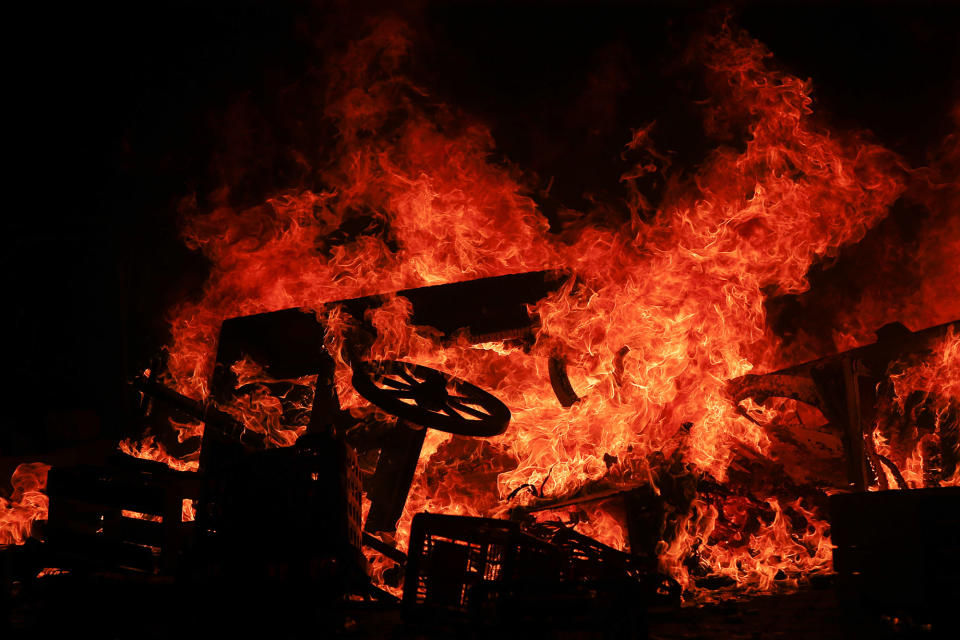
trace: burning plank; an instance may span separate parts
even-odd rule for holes
[[[465,331],[471,342],[478,343],[532,335],[538,324],[528,308],[559,288],[568,277],[557,271],[536,271],[405,290],[393,293],[329,302],[319,305],[326,309],[341,308],[367,332],[376,332],[365,320],[368,312],[379,307],[392,297],[404,298],[411,306],[410,324],[435,328],[445,339]],[[225,321],[220,330],[216,361],[218,366],[213,389],[233,389],[232,381],[219,379],[231,377],[230,367],[245,356],[252,358],[275,378],[291,378],[313,373],[321,367],[325,329],[317,319],[317,312],[304,309],[288,309],[269,313],[234,318]]]
[[[928,352],[935,343],[960,329],[960,320],[912,333],[899,323],[886,326],[877,331],[877,343],[790,367],[764,375],[750,374],[728,382],[728,391],[736,404],[750,398],[761,403],[769,397],[790,398],[813,406],[823,412],[841,435],[844,446],[847,478],[850,488],[862,491],[869,486],[881,485],[887,489],[886,467],[897,477],[899,488],[906,488],[900,470],[888,459],[875,451],[872,434],[876,427],[876,414],[881,386],[890,374],[889,365],[913,355]],[[947,446],[944,451],[949,460],[953,447]]]

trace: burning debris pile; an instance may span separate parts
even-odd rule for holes
[[[717,147],[694,175],[669,174],[668,158],[652,146],[652,125],[635,131],[627,149],[645,159],[620,179],[630,187],[629,217],[616,223],[606,209],[566,216],[553,229],[515,171],[489,161],[493,141],[483,126],[462,122],[401,73],[410,45],[405,25],[384,20],[331,64],[323,118],[337,129],[334,146],[313,169],[312,189],[282,191],[255,208],[235,209],[225,189],[203,213],[195,201],[184,202],[186,242],[209,258],[212,268],[202,296],[172,309],[172,340],[163,359],[130,384],[137,407],[137,435],[119,445],[126,454],[102,467],[53,468],[25,464],[14,476],[15,494],[0,504],[0,543],[23,545],[36,519],[45,543],[9,562],[9,575],[54,572],[136,575],[208,585],[236,594],[265,587],[324,603],[351,597],[388,604],[400,596],[411,620],[441,614],[455,621],[574,625],[619,611],[701,598],[711,592],[766,592],[789,589],[832,571],[828,496],[847,490],[942,489],[960,484],[960,320],[960,299],[925,306],[909,296],[869,318],[862,313],[838,330],[838,355],[819,358],[813,347],[778,336],[770,327],[767,300],[806,291],[811,265],[862,239],[900,198],[911,198],[946,216],[957,207],[957,138],[948,139],[936,166],[919,170],[859,134],[831,131],[814,118],[809,83],[777,70],[764,46],[727,24],[697,45],[690,56],[703,66],[713,97],[704,107],[705,131],[720,138],[744,134],[742,147]],[[956,287],[957,251],[928,278]],[[652,174],[665,178],[656,207],[639,185]],[[567,617],[552,612],[557,602],[572,604]],[[891,322],[900,312],[918,331]]]
[[[368,602],[392,603],[400,592],[408,622],[501,629],[603,629],[619,638],[645,635],[647,608],[679,604],[683,595],[738,586],[734,576],[711,564],[710,541],[732,553],[761,544],[772,557],[754,556],[755,571],[776,567],[772,586],[812,578],[813,571],[798,577],[795,563],[806,558],[822,573],[830,560],[820,508],[825,511],[826,497],[815,485],[795,483],[782,466],[741,444],[722,483],[678,456],[649,455],[647,480],[596,481],[562,498],[545,493],[547,479],[518,486],[505,497],[501,519],[418,512],[408,538],[399,532],[424,459],[423,450],[433,433],[448,434],[461,450],[483,455],[510,428],[511,410],[493,395],[456,376],[409,361],[369,359],[380,335],[374,322],[378,310],[400,303],[436,343],[487,344],[493,339],[531,353],[535,347],[534,302],[574,284],[562,273],[543,270],[332,302],[321,310],[292,309],[227,319],[220,331],[209,400],[200,403],[169,388],[149,373],[132,381],[131,390],[139,399],[141,430],[177,439],[170,425],[201,427],[200,456],[195,471],[176,470],[158,462],[120,455],[105,466],[55,468],[49,471],[44,542],[15,557],[8,579],[39,580],[62,575],[132,577],[190,584],[222,594],[224,608],[244,593],[266,588],[324,609],[350,596]],[[829,462],[845,473],[851,490],[906,488],[913,468],[885,447],[873,414],[885,386],[891,387],[890,364],[953,342],[959,321],[913,334],[898,324],[881,330],[878,343],[766,375],[747,375],[728,382],[730,398],[745,418],[760,426],[770,418],[762,403],[778,397],[821,409],[843,450]],[[950,403],[913,451],[924,486],[938,486],[955,478],[957,462],[956,413]],[[841,515],[833,517],[845,537],[841,574],[854,595],[866,590],[860,573],[876,574],[884,546],[867,549],[860,519],[849,514],[876,509],[847,493]],[[576,531],[582,512],[617,516],[627,528],[626,552]],[[562,361],[553,355],[542,369],[559,411],[579,406]],[[670,570],[670,554],[686,544],[693,518],[711,518],[712,533],[682,552],[683,587]],[[948,562],[935,573],[938,586],[919,605],[942,604],[955,576]],[[350,389],[368,404],[346,407],[338,391],[342,367],[350,370]],[[930,560],[922,552],[910,582],[928,579]],[[923,496],[940,514],[955,494],[929,494]],[[935,556],[947,557],[956,552],[948,536]],[[333,322],[339,323],[341,341],[331,340]],[[611,470],[621,463],[609,454],[605,462]],[[892,374],[921,376],[922,368]]]

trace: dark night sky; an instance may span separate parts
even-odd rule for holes
[[[201,193],[216,184],[211,168],[224,143],[225,116],[242,100],[270,120],[284,117],[275,100],[278,91],[297,82],[320,57],[315,42],[333,46],[350,36],[363,14],[351,3],[218,1],[108,4],[67,8],[48,4],[8,15],[8,27],[20,35],[8,42],[6,86],[8,154],[16,168],[8,187],[3,260],[7,297],[13,300],[4,318],[4,335],[9,346],[4,388],[11,408],[0,423],[0,456],[29,454],[65,443],[62,411],[87,410],[103,419],[110,433],[118,433],[117,393],[122,379],[164,342],[162,315],[172,302],[200,289],[204,261],[181,246],[176,236],[175,203],[194,188]],[[403,11],[422,35],[414,69],[441,97],[490,124],[500,152],[524,169],[555,180],[554,197],[567,206],[580,207],[584,191],[617,196],[618,156],[631,128],[658,119],[662,144],[695,163],[704,143],[685,131],[691,94],[682,73],[669,74],[677,51],[702,19],[703,9],[690,3],[423,3]],[[957,5],[905,3],[766,3],[739,3],[737,22],[770,47],[786,71],[814,81],[816,102],[836,126],[870,129],[879,141],[921,164],[925,150],[949,131],[948,109],[959,97]],[[591,75],[615,81],[622,88],[604,93],[603,105],[585,96]]]

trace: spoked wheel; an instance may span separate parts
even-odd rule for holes
[[[459,435],[485,437],[498,435],[506,431],[511,415],[509,409],[494,396],[472,384],[431,368],[400,361],[361,362],[354,369],[352,384],[358,393],[374,405],[402,419],[421,426]]]

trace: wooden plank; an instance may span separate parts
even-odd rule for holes
[[[414,475],[427,429],[417,427],[398,420],[394,429],[389,432],[387,441],[383,444],[368,496],[371,501],[371,505],[364,528],[368,531],[394,531],[405,504]]]

